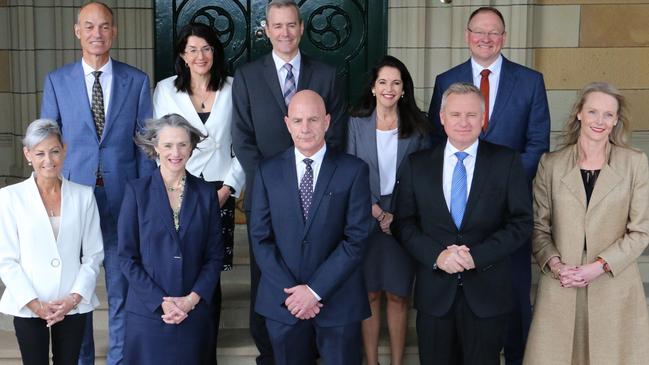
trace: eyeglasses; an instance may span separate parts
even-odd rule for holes
[[[474,31],[469,28],[467,28],[468,31],[478,37],[482,38],[486,37],[491,38],[497,38],[501,37],[505,34],[504,30],[503,32],[496,32],[494,31],[490,32],[478,31]]]
[[[204,55],[209,55],[213,54],[214,50],[214,48],[210,46],[206,46],[199,49],[197,48],[190,48],[185,50],[184,53],[191,56],[192,57],[196,57],[201,53]]]

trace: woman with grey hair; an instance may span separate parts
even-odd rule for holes
[[[49,364],[49,344],[51,335],[53,364],[77,364],[88,313],[99,305],[95,290],[96,280],[103,257],[103,243],[100,228],[99,215],[92,188],[69,181],[60,176],[65,157],[66,148],[62,140],[58,124],[52,120],[38,119],[29,125],[23,140],[23,151],[28,163],[33,169],[31,177],[22,182],[0,189],[0,276],[6,287],[0,302],[0,312],[14,316],[14,327],[22,358],[23,364]]]
[[[214,331],[213,323],[210,319],[210,304],[218,281],[223,259],[223,246],[221,238],[219,204],[214,186],[188,173],[185,166],[194,148],[205,136],[178,114],[170,114],[158,119],[149,120],[135,141],[149,157],[159,160],[159,169],[150,176],[130,181],[127,185],[118,223],[118,252],[122,270],[130,286],[126,303],[126,326],[124,362],[130,364],[204,364],[209,361],[205,349]]]

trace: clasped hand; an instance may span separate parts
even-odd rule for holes
[[[598,262],[577,266],[572,266],[559,261],[557,262],[553,262],[549,264],[551,270],[554,278],[560,281],[561,286],[567,288],[577,288],[586,287],[604,272],[603,268]]]
[[[471,255],[468,247],[464,245],[450,245],[443,251],[439,255],[436,262],[438,268],[450,274],[454,274],[475,268],[475,264]]]
[[[323,304],[318,301],[307,285],[298,285],[293,287],[284,289],[284,293],[289,294],[284,303],[286,307],[292,315],[299,319],[304,320],[314,318],[319,312]]]
[[[74,301],[75,299],[71,296],[63,297],[65,298],[47,302],[35,299],[28,303],[28,308],[40,318],[46,321],[46,326],[51,327],[55,324],[63,320],[66,314],[68,314],[74,307],[76,303]]]
[[[164,322],[168,324],[179,324],[187,318],[189,313],[193,308],[192,304],[187,300],[187,297],[164,297],[161,306],[164,314],[161,317]]]

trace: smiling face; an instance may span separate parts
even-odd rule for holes
[[[376,96],[377,105],[387,108],[393,107],[404,94],[403,87],[403,83],[400,72],[397,68],[386,66],[380,69],[376,79],[372,88],[372,93]]]
[[[213,64],[214,48],[203,38],[196,36],[188,36],[184,52],[181,56],[187,65],[190,71],[193,76],[201,76],[209,74]]]
[[[193,147],[191,143],[189,132],[181,127],[163,127],[158,133],[155,149],[159,156],[160,168],[172,173],[179,173],[185,170],[185,165],[191,154]]]
[[[47,179],[52,178],[58,178],[64,163],[66,149],[59,139],[57,135],[51,135],[30,149],[23,147],[23,151],[26,158],[31,164],[36,176]]]
[[[484,67],[488,67],[497,59],[506,40],[505,26],[497,15],[490,11],[483,11],[478,13],[473,17],[468,25],[468,30],[465,31],[465,39],[469,47],[472,58],[479,64]]]
[[[80,40],[83,56],[89,62],[94,59],[99,59],[105,62],[108,60],[109,52],[112,46],[112,42],[116,35],[117,31],[113,23],[113,19],[111,14],[107,8],[99,4],[91,3],[82,8],[79,14],[78,22],[74,27],[76,37]]]
[[[298,10],[293,6],[285,6],[281,7],[273,7],[269,8],[266,22],[266,34],[271,42],[273,50],[280,58],[287,62],[291,60],[297,54],[300,41],[304,29],[304,25],[299,19],[297,12]]]
[[[577,117],[580,121],[580,137],[595,142],[607,141],[610,134],[618,121],[618,115],[619,105],[616,98],[603,92],[592,92],[586,96],[585,101]]]
[[[305,156],[310,157],[321,149],[325,143],[325,134],[329,126],[330,120],[330,115],[326,114],[324,102],[318,94],[309,90],[304,90],[295,94],[289,105],[288,114],[285,118],[285,122],[293,140],[295,147]]]
[[[440,112],[440,118],[449,141],[453,146],[459,150],[464,150],[475,142],[478,138],[481,132],[483,123],[483,107],[484,103],[480,97],[474,93],[458,94],[454,93],[448,95],[443,108]]]

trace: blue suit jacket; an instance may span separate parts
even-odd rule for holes
[[[176,231],[173,223],[172,212],[161,175],[158,170],[149,176],[131,181],[126,186],[124,199],[118,222],[118,250],[121,268],[129,284],[125,310],[159,320],[162,314],[161,305],[163,296],[184,296],[193,291],[201,296],[200,307],[210,302],[219,279],[224,250],[221,238],[220,213],[214,184],[207,183],[187,173],[186,186],[180,217],[180,230]]]
[[[303,219],[299,196],[294,148],[290,148],[285,152],[261,163],[256,174],[253,190],[250,230],[253,252],[261,271],[255,308],[256,312],[264,316],[289,325],[299,321],[283,306],[287,296],[282,289],[305,283],[322,298],[323,307],[314,320],[321,326],[339,326],[360,321],[368,317],[370,313],[361,264],[370,224],[370,197],[367,164],[352,156],[327,149],[315,186],[312,203],[307,221]]]
[[[503,56],[503,60],[499,84],[494,106],[487,130],[481,134],[480,138],[486,141],[508,147],[518,151],[521,155],[522,163],[530,182],[534,177],[541,155],[549,150],[550,118],[544,81],[541,73],[510,61]],[[473,83],[471,59],[437,76],[428,115],[433,128],[433,138],[435,144],[446,143],[446,136],[440,121],[439,115],[442,96],[444,92],[452,83],[459,82]]]
[[[133,142],[134,135],[140,129],[142,122],[152,116],[149,77],[142,71],[113,59],[113,78],[109,108],[105,120],[105,126],[101,141],[97,138],[95,125],[88,98],[83,70],[81,61],[66,65],[52,72],[45,78],[41,112],[41,117],[57,121],[62,131],[63,138],[67,146],[67,155],[62,173],[65,178],[84,185],[94,186],[96,181],[96,173],[100,164],[110,211],[116,219],[124,192],[124,185],[127,180],[150,174],[155,167],[154,163],[146,158]]]

